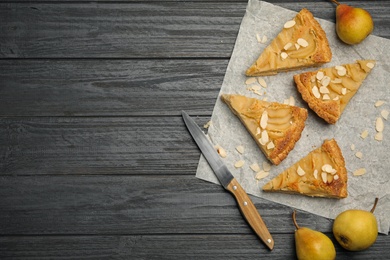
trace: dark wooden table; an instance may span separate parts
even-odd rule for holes
[[[253,197],[277,243],[272,253],[264,247],[244,221],[237,208],[234,199],[219,186],[195,178],[200,152],[181,121],[180,110],[186,110],[202,125],[209,121],[247,4],[246,0],[230,1],[130,1],[83,1],[9,0],[0,2],[0,259],[281,259],[293,259],[295,255],[291,208]],[[376,26],[373,34],[390,39],[390,1],[344,1],[371,11]],[[326,0],[277,0],[268,2],[297,11],[305,6],[317,17],[334,22],[334,5]],[[336,244],[338,259],[390,259],[390,236],[379,235],[377,242],[368,250],[356,253],[347,252]],[[324,232],[334,240],[331,232],[332,220],[299,211],[300,224]]]

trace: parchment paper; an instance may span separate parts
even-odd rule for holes
[[[255,179],[255,173],[249,166],[254,163],[261,165],[266,159],[242,124],[223,102],[218,98],[214,108],[208,133],[209,137],[215,145],[219,145],[227,151],[227,156],[224,160],[229,169],[248,193],[268,200],[286,205],[325,217],[333,219],[344,210],[355,208],[368,210],[372,208],[376,196],[380,199],[375,211],[380,233],[388,234],[390,222],[390,129],[389,122],[385,119],[384,139],[380,142],[375,140],[375,121],[383,109],[390,110],[390,46],[390,40],[371,35],[363,42],[355,46],[349,46],[340,42],[337,37],[334,23],[317,19],[326,32],[333,55],[332,61],[322,66],[327,67],[354,62],[358,59],[373,59],[378,62],[359,90],[345,109],[339,121],[334,125],[329,125],[310,110],[297,91],[293,79],[294,74],[314,70],[313,68],[264,77],[268,86],[261,91],[267,93],[260,97],[247,89],[245,71],[283,27],[285,22],[295,17],[296,12],[257,0],[249,0],[241,25],[221,89],[220,94],[225,93],[239,94],[283,103],[290,96],[294,97],[296,106],[307,108],[309,115],[301,138],[285,160],[279,166],[272,166],[269,176],[259,181]],[[300,195],[292,195],[276,193],[265,193],[260,189],[264,184],[303,157],[315,148],[320,147],[324,140],[335,138],[342,150],[348,172],[348,197],[344,199],[313,198]],[[218,184],[219,183],[204,157],[201,156],[196,174],[198,178]],[[360,176],[351,174],[358,168],[366,168],[367,174]],[[268,40],[265,44],[258,42],[256,34],[267,36]],[[233,164],[239,160],[245,160],[245,165],[237,170]],[[243,154],[238,153],[235,148],[241,144],[245,149]],[[364,139],[359,136],[364,130],[368,130],[369,136]],[[385,101],[384,105],[375,108],[374,103],[379,100]],[[364,155],[360,160],[354,154],[359,151]],[[355,151],[350,150],[351,144],[355,145]]]

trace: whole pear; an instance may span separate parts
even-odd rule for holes
[[[332,260],[336,258],[336,253],[335,248],[332,241],[324,234],[318,231],[313,230],[305,227],[299,227],[296,221],[296,214],[294,210],[292,217],[294,224],[296,228],[295,235],[295,239],[296,253],[298,260]]]
[[[370,13],[363,9],[350,6],[345,4],[341,4],[335,0],[331,1],[337,4],[336,11],[336,31],[339,38],[344,42],[351,45],[360,43],[373,31],[374,27],[374,23],[370,14]]]
[[[375,242],[378,235],[378,230],[376,217],[373,213],[379,198],[376,198],[374,205],[371,211],[359,210],[355,209],[347,210],[339,214],[336,218],[333,225],[333,233],[336,239],[340,244],[344,248],[351,251],[360,251],[366,249],[371,246]]]

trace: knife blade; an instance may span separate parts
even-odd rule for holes
[[[242,214],[250,226],[257,235],[270,250],[272,250],[274,246],[274,241],[264,222],[253,203],[245,191],[234,177],[220,157],[216,150],[204,133],[190,116],[184,111],[182,111],[182,116],[188,130],[197,144],[222,186],[232,194],[236,200]]]

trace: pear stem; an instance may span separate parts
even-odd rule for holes
[[[299,227],[296,221],[296,211],[294,210],[292,214],[292,216],[293,222],[297,230],[298,228],[299,230]]]
[[[329,0],[332,2],[338,5],[340,5],[340,3],[336,0]]]
[[[375,198],[375,201],[373,206],[370,212],[373,213],[375,209],[379,199],[377,198]]]

